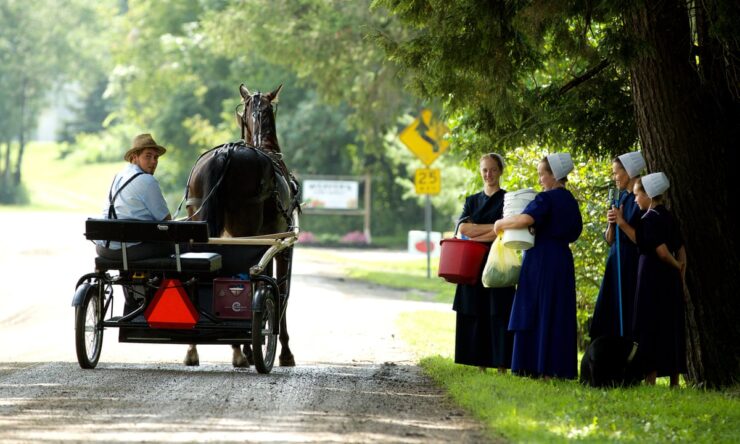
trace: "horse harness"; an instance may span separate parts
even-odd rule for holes
[[[214,156],[222,152],[226,154],[226,163],[216,184],[205,197],[201,198],[188,197],[192,170],[186,187],[185,202],[186,206],[193,206],[198,208],[193,216],[199,212],[202,207],[203,203],[207,201],[220,186],[230,164],[232,152],[238,149],[252,149],[258,154],[268,159],[273,168],[273,180],[270,187],[261,180],[259,194],[243,200],[242,203],[249,205],[258,204],[263,202],[272,196],[279,211],[289,226],[293,223],[291,213],[296,207],[300,212],[300,208],[298,204],[298,187],[297,182],[289,171],[280,157],[273,153],[245,144],[242,140],[217,146],[202,154],[198,160],[209,153]],[[279,176],[284,177],[290,192],[292,192],[292,200],[290,208],[284,207],[280,198],[277,181]]]

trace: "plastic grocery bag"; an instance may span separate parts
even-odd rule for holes
[[[492,244],[482,276],[482,283],[485,288],[497,288],[513,286],[517,284],[521,267],[521,260],[516,250],[508,248],[503,245],[502,236],[498,236]]]

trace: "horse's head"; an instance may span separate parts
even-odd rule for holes
[[[282,84],[270,93],[264,94],[259,92],[251,93],[245,85],[241,83],[240,88],[240,93],[242,97],[243,113],[237,113],[241,128],[243,139],[254,146],[266,148],[279,153],[280,149],[277,138],[275,124],[275,117],[272,104],[277,102],[278,96],[282,88]]]

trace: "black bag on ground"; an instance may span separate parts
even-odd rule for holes
[[[587,348],[581,362],[580,383],[594,387],[604,387],[631,386],[639,384],[642,379],[640,367],[635,357],[637,350],[638,344],[627,337],[603,336],[593,340]]]

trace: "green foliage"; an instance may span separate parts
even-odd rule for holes
[[[110,126],[105,132],[81,132],[77,134],[72,142],[61,144],[59,155],[60,159],[64,159],[81,164],[88,164],[106,162],[119,162],[123,161],[123,156],[130,147],[133,139],[132,134],[136,132],[136,128],[130,125],[122,124]]]
[[[544,381],[492,373],[480,373],[477,368],[454,364],[451,357],[454,352],[454,316],[450,313],[420,311],[401,315],[398,321],[401,337],[412,345],[422,358],[421,365],[432,378],[449,393],[456,402],[485,423],[492,437],[517,442],[568,442],[572,440],[587,442],[653,442],[686,441],[707,443],[722,442],[735,442],[740,431],[740,399],[731,392],[712,392],[686,387],[672,391],[662,380],[655,387],[644,386],[625,389],[602,390],[585,387],[574,381]]]
[[[295,73],[298,82],[315,91],[320,102],[333,107],[342,113],[321,115],[326,109],[310,103],[298,113],[287,128],[287,140],[298,142],[287,146],[285,152],[290,166],[298,172],[325,173],[349,167],[343,174],[371,174],[373,178],[372,234],[399,234],[409,229],[423,227],[423,212],[415,198],[410,197],[401,184],[409,175],[408,168],[399,157],[389,154],[387,135],[397,129],[398,117],[409,111],[418,109],[418,102],[404,94],[394,65],[386,62],[384,52],[365,36],[370,30],[379,29],[395,34],[399,29],[396,23],[385,14],[369,11],[367,1],[352,2],[313,0],[299,2],[258,0],[246,3],[230,4],[222,10],[212,14],[203,25],[209,35],[218,35],[222,38],[216,48],[228,57],[243,58],[243,47],[252,48],[267,62]],[[304,151],[301,147],[311,143],[319,144],[313,149]],[[449,225],[447,210],[443,210],[444,227]],[[303,129],[305,124],[313,124],[311,132]]]
[[[373,6],[387,8],[413,31],[410,37],[400,38],[381,33],[376,34],[376,39],[386,50],[391,60],[399,63],[409,75],[409,87],[423,98],[434,100],[444,96],[446,112],[459,120],[458,131],[470,130],[478,134],[477,152],[485,148],[503,151],[519,146],[569,146],[573,152],[607,153],[623,153],[635,145],[637,135],[632,116],[629,82],[624,70],[616,61],[617,50],[623,47],[614,44],[621,26],[616,14],[607,2],[573,5],[561,2],[490,2],[478,0],[457,1],[375,0]]]

